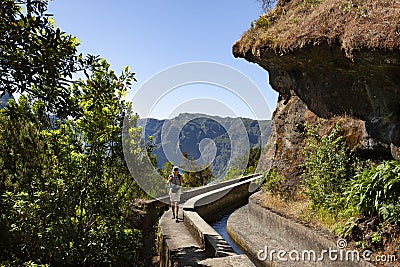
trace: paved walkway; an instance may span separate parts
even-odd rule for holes
[[[169,250],[169,256],[173,267],[190,266],[230,267],[228,266],[237,267],[251,267],[255,265],[244,255],[237,255],[225,257],[213,258],[207,258],[205,252],[192,236],[183,222],[184,217],[182,211],[180,211],[179,222],[176,222],[172,217],[172,212],[170,208],[160,219],[160,225],[165,243]]]
[[[183,211],[180,211],[179,223],[174,220],[176,219],[172,219],[172,212],[170,208],[160,219],[160,226],[166,243],[170,251],[171,263],[172,261],[174,267],[177,266],[198,266],[198,262],[206,258],[204,250],[202,250],[200,246],[192,236],[187,228],[183,222]]]

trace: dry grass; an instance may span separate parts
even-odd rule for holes
[[[249,51],[254,55],[258,56],[261,51],[266,49],[280,54],[284,54],[307,45],[317,45],[323,42],[330,44],[336,43],[340,45],[348,57],[352,57],[354,52],[364,49],[374,49],[399,50],[400,46],[400,0],[322,0],[316,1],[304,0],[281,1],[268,15],[263,15],[262,20],[270,23],[259,23],[243,34],[242,38],[235,44],[236,51],[243,54]]]
[[[333,241],[335,241],[337,237],[336,231],[340,229],[340,226],[343,226],[349,218],[353,216],[358,217],[360,214],[348,214],[348,217],[339,219],[334,215],[322,210],[318,211],[311,209],[309,201],[305,195],[301,193],[297,193],[293,199],[287,201],[282,199],[279,195],[268,193],[270,192],[265,192],[258,196],[261,204],[265,207],[285,217],[307,226],[323,235],[327,238],[329,238]],[[399,256],[400,237],[399,236],[400,231],[399,227],[392,226],[390,231],[386,232],[390,234],[390,239],[385,242],[385,246],[375,251],[376,254],[387,255],[395,255]],[[357,246],[356,242],[349,237],[347,237],[349,242],[349,248],[358,249],[362,254],[364,248]],[[400,261],[397,261],[397,264],[393,262],[391,266],[400,266]],[[390,266],[388,265],[379,265],[376,266]]]
[[[262,195],[262,204],[263,206],[280,214],[285,217],[290,218],[318,229],[322,229],[326,231],[332,232],[337,223],[335,219],[327,214],[318,214],[310,209],[310,202],[308,198],[303,193],[299,191],[290,200],[285,200],[279,195],[266,192]]]
[[[298,191],[289,199],[283,199],[280,195],[271,193],[267,191],[265,191],[260,197],[262,205],[267,208],[285,217],[306,225],[316,230],[333,235],[340,225],[342,225],[350,218],[342,218],[340,221],[335,215],[323,210],[315,210],[311,207],[311,203],[307,196],[302,191]]]

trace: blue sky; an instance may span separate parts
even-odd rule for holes
[[[248,77],[259,89],[267,104],[264,111],[255,114],[252,110],[253,103],[241,96],[245,90],[240,93],[205,81],[201,84],[195,83],[177,86],[168,91],[167,89],[160,99],[154,100],[152,89],[146,89],[148,103],[142,100],[136,111],[143,117],[167,118],[175,116],[180,112],[191,112],[206,113],[211,115],[252,117],[258,119],[269,119],[277,101],[277,93],[272,90],[268,81],[268,73],[259,66],[241,59],[234,58],[232,54],[232,46],[250,26],[251,21],[257,19],[261,13],[260,4],[255,0],[204,0],[200,1],[184,0],[157,1],[153,0],[140,1],[128,0],[55,0],[49,2],[49,13],[53,14],[57,25],[64,31],[75,36],[81,41],[80,52],[100,55],[109,61],[113,69],[119,73],[124,66],[129,66],[136,75],[138,82],[134,84],[128,98],[133,100],[133,105],[135,110],[135,94],[144,89],[143,85],[163,71],[174,66],[188,62],[214,62],[239,71],[244,77]],[[143,113],[139,107],[145,105],[152,106],[151,113]],[[225,77],[227,81],[233,77]]]

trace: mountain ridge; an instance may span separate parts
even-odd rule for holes
[[[161,119],[147,118],[139,119],[138,126],[143,127],[143,136],[147,141],[149,136],[153,136],[152,141],[155,148],[153,154],[157,156],[157,167],[160,168],[168,161],[172,162],[176,165],[180,164],[183,157],[182,153],[186,152],[199,165],[209,165],[215,177],[223,175],[229,168],[235,159],[241,155],[248,152],[249,148],[265,145],[271,131],[270,124],[270,120],[255,120],[247,118],[241,118],[223,117],[198,113],[182,113],[171,119]]]

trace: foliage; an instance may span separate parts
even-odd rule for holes
[[[90,56],[85,59],[76,53],[78,44],[77,39],[63,32],[59,28],[55,27],[53,19],[45,13],[47,9],[47,0],[30,1],[26,0],[3,0],[0,14],[0,95],[6,93],[21,93],[25,92],[33,95],[38,98],[46,101],[47,108],[57,109],[59,116],[65,116],[65,111],[72,110],[76,107],[70,98],[70,85],[72,76],[76,71],[86,69],[95,62],[96,57]]]
[[[249,151],[249,158],[244,175],[246,175],[251,174],[255,172],[261,155],[261,147],[259,146],[253,146],[255,147],[251,147]]]
[[[124,117],[131,127],[126,131],[133,135],[141,130],[136,125],[137,118],[131,114],[130,104],[123,100],[135,76],[126,68],[118,77],[105,60],[90,55],[85,59],[76,53],[77,42],[75,38],[62,32],[45,13],[47,8],[47,0],[27,1],[4,0],[0,12],[0,71],[0,92],[24,93],[17,102],[11,101],[8,106],[0,110],[0,240],[0,261],[4,265],[39,266],[48,264],[58,266],[88,266],[111,265],[121,266],[137,264],[141,233],[131,225],[128,219],[132,214],[129,204],[136,198],[145,196],[143,192],[138,188],[125,163],[122,138]],[[86,78],[73,81],[71,76],[82,69]]]
[[[267,16],[263,15],[259,17],[260,18],[255,21],[255,27],[258,28],[265,28],[269,26],[270,24],[269,18]]]
[[[151,153],[156,149],[156,145],[154,143],[154,137],[152,136],[148,136],[148,139],[146,143],[146,149],[147,155],[152,165],[152,166],[157,167],[157,155]]]
[[[383,221],[386,221],[392,223],[400,222],[400,162],[396,161],[385,161],[377,166],[371,165],[367,168],[360,170],[350,182],[345,194],[349,203],[358,209],[362,213],[368,216],[378,215]]]
[[[323,225],[325,229],[326,228],[335,231],[338,226],[338,224],[340,225],[342,220],[341,216],[336,213],[334,213],[325,209],[319,208],[321,209],[316,209],[310,205],[308,205],[301,211],[300,216],[300,218],[305,221],[312,224],[319,225]],[[338,233],[341,236],[340,234]]]
[[[255,173],[258,165],[259,160],[261,153],[261,149],[259,146],[255,146],[250,148],[248,152],[234,160],[232,165],[224,177],[219,181],[224,181],[237,178]],[[242,166],[242,162],[247,162],[247,165],[245,170],[240,169],[240,166]]]
[[[197,187],[205,185],[212,181],[214,177],[213,176],[211,171],[209,167],[205,167],[205,168],[198,171],[185,171],[184,176],[184,182],[183,186],[188,187]]]
[[[45,102],[29,97],[21,96],[18,103],[12,103],[0,112],[1,129],[0,133],[1,197],[1,260],[19,259],[25,261],[33,260],[54,265],[97,265],[101,264],[124,265],[128,262],[137,261],[137,252],[140,245],[140,232],[132,227],[126,219],[130,212],[128,205],[132,199],[139,197],[141,193],[135,184],[124,161],[121,136],[123,119],[125,114],[129,115],[129,106],[122,98],[134,77],[127,69],[118,77],[109,68],[109,64],[104,60],[100,60],[84,80],[79,80],[73,87],[74,96],[79,97],[79,110],[74,119],[60,120],[51,116],[45,112]]]
[[[184,178],[183,176],[184,181],[183,186],[188,187],[197,187],[205,185],[210,182],[214,179],[214,177],[209,166],[197,166],[195,161],[185,152],[182,154],[184,155],[183,166],[180,167],[185,170],[184,173]]]
[[[306,126],[307,131],[306,146],[304,152],[306,157],[304,165],[304,170],[302,177],[304,178],[305,190],[306,195],[311,199],[312,205],[318,208],[322,208],[333,211],[339,209],[343,204],[343,192],[349,179],[354,176],[356,159],[348,149],[340,133],[340,122],[338,122],[332,130],[326,135],[321,136],[318,132],[319,125],[316,127]]]
[[[172,168],[174,167],[173,163],[172,163],[168,161],[169,162],[164,163],[163,167],[159,170],[160,175],[164,178],[167,179],[167,178],[172,172]]]
[[[372,242],[377,244],[381,244],[382,240],[382,237],[379,233],[375,232],[372,234]]]
[[[362,164],[346,147],[340,133],[340,124],[338,123],[327,135],[321,136],[318,132],[318,127],[307,127],[306,157],[305,168],[303,175],[304,179],[305,191],[312,203],[311,209],[313,213],[325,217],[334,217],[333,228],[339,235],[347,237],[351,235],[357,239],[360,231],[359,222],[365,220],[359,217],[378,218],[381,223],[397,224],[400,220],[400,163],[396,161],[385,161],[376,166],[370,163]],[[377,231],[370,241],[375,245],[381,244],[381,236]]]
[[[278,173],[275,169],[271,169],[268,173],[266,177],[265,181],[263,185],[263,190],[268,191],[274,194],[279,194],[283,193],[284,189],[285,181],[284,177]]]
[[[186,163],[181,166],[185,170],[183,174],[183,179],[184,181],[183,186],[191,188],[192,187],[198,187],[204,185],[213,180],[213,176],[210,167],[197,166],[194,161],[183,161]],[[171,171],[174,166],[172,162],[166,162],[163,166],[159,171],[160,175],[164,178],[167,179],[168,176],[171,175]],[[187,156],[187,152],[183,154]]]
[[[241,170],[234,166],[233,166],[227,171],[226,175],[219,181],[225,181],[238,178],[243,176],[243,170]]]
[[[157,156],[151,154],[154,148],[153,139],[149,136],[146,141],[141,132],[143,131],[142,127],[136,127],[136,117],[132,120],[125,120],[123,131],[123,145],[125,160],[128,164],[129,171],[136,181],[138,186],[146,191],[146,195],[142,194],[141,198],[148,199],[165,195],[166,183],[160,176],[154,165],[157,164]]]

